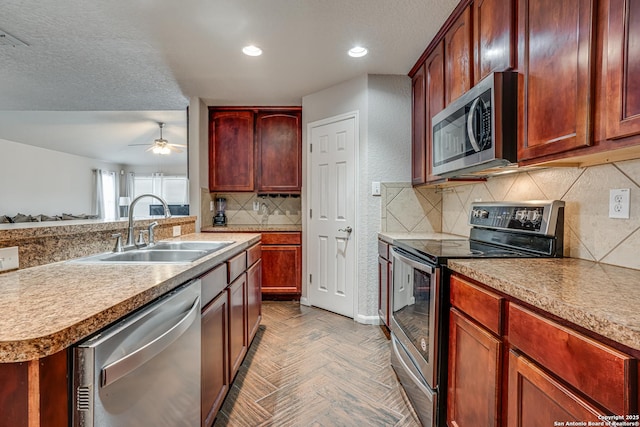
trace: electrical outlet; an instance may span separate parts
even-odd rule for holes
[[[258,201],[253,201],[253,211],[259,211],[260,207],[260,202]]]
[[[173,237],[177,237],[181,235],[181,226],[179,225],[177,226],[173,226]]]
[[[213,212],[214,210],[214,201],[210,201],[210,212]]]
[[[18,247],[10,247],[6,248],[0,248],[0,271],[4,271],[18,269],[19,267]]]
[[[630,189],[611,189],[609,199],[609,218],[617,218],[628,219],[630,210]]]

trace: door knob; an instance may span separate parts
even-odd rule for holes
[[[343,232],[346,232],[350,234],[353,230],[352,227],[348,226],[346,228],[342,229],[342,228],[337,230]]]

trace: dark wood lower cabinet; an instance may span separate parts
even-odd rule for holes
[[[261,321],[261,309],[262,291],[261,287],[262,277],[262,260],[260,259],[247,269],[247,315],[248,337],[250,343],[257,331]]]
[[[298,298],[301,294],[302,272],[302,257],[301,232],[268,232],[262,234],[262,291],[263,297],[291,297]]]
[[[488,331],[469,320],[456,309],[450,309],[450,329],[447,420],[449,427],[499,426],[500,417],[500,399],[502,342]]]
[[[228,327],[228,302],[227,291],[225,290],[203,309],[201,326],[202,342],[201,405],[203,427],[210,427],[213,423],[216,415],[229,389],[230,384],[229,377],[229,365],[227,341]]]
[[[242,273],[234,282],[229,285],[228,292],[229,314],[229,377],[232,382],[246,354],[248,346],[247,327],[247,313],[246,309],[247,291],[247,278],[246,273]]]
[[[68,357],[68,350],[64,350],[50,356],[37,360],[26,362],[0,364],[0,427],[26,427],[31,426],[54,427],[65,427],[69,426]]]
[[[592,406],[565,386],[546,373],[534,363],[516,352],[510,350],[509,355],[508,415],[508,427],[543,427],[557,425],[553,422],[582,421],[580,422],[599,421],[598,415],[605,415],[605,413]]]

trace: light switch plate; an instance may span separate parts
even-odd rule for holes
[[[372,195],[375,196],[380,196],[381,194],[381,183],[379,182],[372,182]]]
[[[609,206],[609,217],[614,218],[629,219],[630,203],[630,189],[610,189]]]
[[[4,271],[18,269],[19,267],[18,247],[0,248],[0,271]]]
[[[177,225],[179,226],[173,226],[173,237],[177,237],[181,235],[181,226]]]

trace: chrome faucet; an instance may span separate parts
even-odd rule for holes
[[[135,204],[142,198],[147,197],[151,197],[156,199],[162,203],[164,210],[165,218],[169,218],[171,215],[167,204],[165,200],[158,196],[153,194],[142,194],[134,199],[131,203],[129,207],[128,218],[128,232],[126,244],[127,247],[134,246],[134,226],[133,215]],[[150,236],[151,234],[152,227],[150,230]]]

